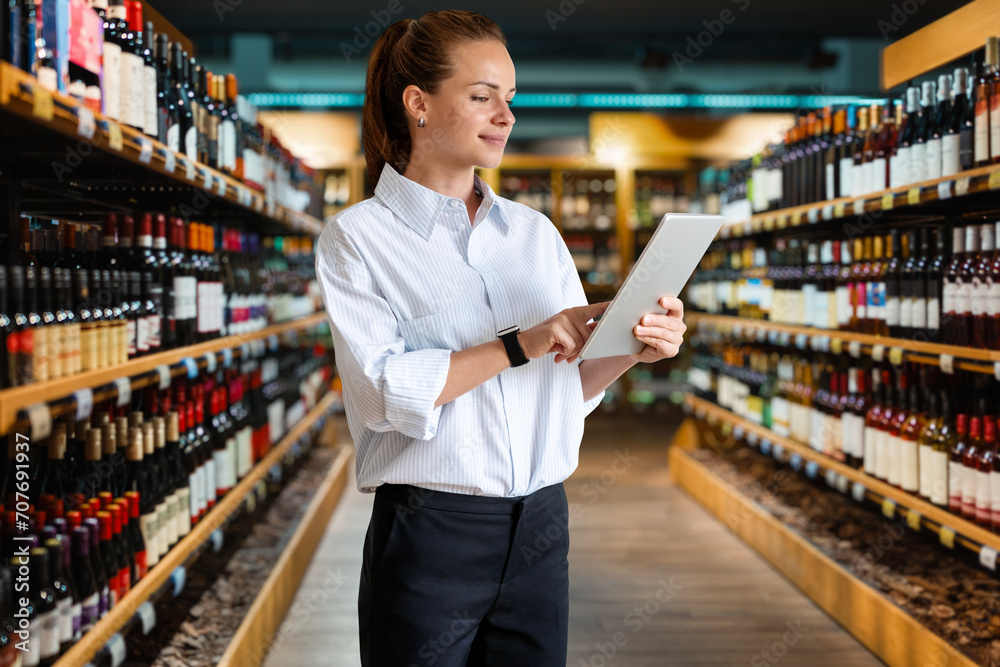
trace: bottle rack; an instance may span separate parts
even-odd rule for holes
[[[43,89],[34,77],[6,62],[0,62],[0,111],[9,114],[30,125],[33,130],[47,132],[46,141],[61,136],[65,139],[73,139],[99,152],[103,157],[115,159],[119,167],[131,168],[138,167],[143,178],[153,177],[154,181],[143,184],[148,188],[186,186],[202,193],[211,203],[222,203],[229,213],[252,213],[267,222],[298,233],[316,236],[322,231],[323,224],[311,216],[285,208],[268,197],[233,178],[170,149],[165,145],[139,132],[92,111],[71,97]],[[63,143],[54,149],[59,160],[65,159],[72,144]],[[77,157],[86,161],[85,150],[77,151]],[[54,177],[51,168],[45,176]]]
[[[958,544],[979,555],[980,563],[989,570],[995,571],[997,554],[1000,549],[1000,536],[964,519],[921,498],[896,488],[859,470],[841,463],[794,440],[782,436],[762,426],[745,419],[707,400],[689,395],[685,401],[685,410],[696,419],[714,427],[720,425],[723,436],[745,441],[753,447],[813,479],[823,473],[829,486],[837,489],[845,495],[849,493],[860,503],[870,501],[880,506],[884,516],[891,520],[898,515],[915,531],[926,529],[937,535],[942,545],[952,549]]]
[[[230,336],[137,358],[123,364],[85,372],[59,379],[7,389],[0,391],[0,434],[6,434],[16,429],[37,429],[37,424],[30,419],[32,411],[42,411],[43,415],[34,417],[42,420],[76,412],[84,401],[92,403],[117,397],[121,391],[129,391],[160,383],[167,383],[171,377],[183,374],[195,374],[202,368],[213,368],[217,365],[228,365],[234,358],[247,357],[251,344],[267,341],[272,347],[276,344],[279,335],[300,331],[325,324],[327,320],[326,313],[317,313],[304,318],[271,326],[254,333]],[[125,381],[129,388],[119,387]],[[37,434],[32,433],[33,441]]]
[[[148,631],[150,620],[155,624],[155,613],[152,609],[152,602],[169,592],[174,598],[182,591],[186,577],[186,568],[210,545],[217,550],[221,547],[222,532],[235,515],[250,504],[256,506],[256,488],[272,466],[280,464],[283,459],[311,428],[322,426],[334,407],[335,397],[329,392],[260,460],[234,488],[230,491],[192,528],[191,532],[176,544],[118,604],[55,663],[55,667],[83,667],[100,654],[108,654],[112,664],[120,664],[116,657],[124,658],[126,649],[123,635],[134,627],[141,627]]]
[[[748,221],[738,222],[726,225],[719,232],[719,238],[736,238],[827,221],[846,219],[872,214],[881,215],[888,211],[907,208],[914,213],[919,213],[919,206],[996,190],[1000,190],[1000,164],[965,171],[954,175],[926,181],[855,198],[842,198],[756,214]]]
[[[1000,378],[1000,351],[990,350],[835,330],[829,330],[775,323],[764,320],[750,319],[733,316],[686,313],[684,318],[688,324],[695,326],[705,325],[732,331],[735,336],[753,335],[761,342],[766,341],[775,345],[789,346],[821,352],[828,352],[839,355],[846,352],[857,359],[863,353],[869,354],[877,362],[887,359],[895,365],[908,361],[938,366],[946,373],[952,373],[956,369],[994,375]]]

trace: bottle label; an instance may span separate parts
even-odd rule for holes
[[[918,443],[918,457],[919,495],[924,498],[930,499],[930,487],[931,469],[930,456],[932,449],[929,444]]]
[[[985,315],[992,317],[1000,315],[1000,282],[994,282],[992,277],[987,279],[986,291],[987,295],[986,298]]]
[[[145,125],[145,133],[162,141],[163,137],[158,137],[157,100],[157,90],[156,71],[154,67],[143,65],[144,78],[145,102],[144,108],[145,112],[144,127]]]
[[[893,296],[886,298],[885,315],[886,326],[895,327],[900,325],[902,316],[901,305],[899,297]]]
[[[980,316],[985,315],[988,301],[988,292],[989,286],[977,276],[973,278],[972,282],[971,311],[974,316]]]
[[[989,161],[990,157],[990,142],[989,127],[991,119],[989,111],[989,100],[987,96],[980,96],[976,101],[975,106],[974,129],[974,159],[977,163],[981,162]]]
[[[213,507],[218,497],[216,484],[218,477],[218,473],[216,469],[216,463],[213,456],[206,461],[205,470],[205,490],[207,502],[206,507]]]
[[[207,333],[211,330],[210,325],[211,301],[212,287],[210,282],[202,281],[197,284],[197,331],[201,334]]]
[[[238,457],[237,475],[238,479],[242,479],[252,468],[254,463],[253,459],[252,444],[252,430],[248,425],[239,431],[237,439]],[[773,419],[773,406],[772,408],[772,421]]]
[[[140,317],[136,322],[136,349],[139,354],[143,354],[150,351],[149,317]]]
[[[137,351],[137,320],[131,319],[126,321],[127,349],[127,354],[130,358],[135,356]]]
[[[996,471],[990,471],[990,492],[991,524],[994,526],[1000,526],[1000,472]]]
[[[974,165],[974,139],[973,128],[969,127],[963,126],[959,135],[959,171],[970,170]]]
[[[146,93],[145,88],[144,62],[141,57],[133,53],[122,52],[122,69],[121,98],[123,107],[121,113],[122,121],[138,129],[144,128],[145,120]]]
[[[888,187],[894,189],[899,187],[904,183],[901,179],[902,171],[900,163],[900,156],[898,152],[889,158],[889,180]],[[899,149],[901,152],[903,149]]]
[[[81,611],[80,632],[84,633],[90,630],[100,617],[100,595],[95,591],[81,602]]]
[[[968,315],[972,313],[973,297],[973,286],[971,282],[966,282],[959,280],[957,283],[957,289],[955,299],[955,313],[958,315]]]
[[[918,451],[918,446],[917,442],[901,438],[897,438],[899,448],[900,474],[900,485],[903,490],[913,493],[917,492],[919,488]]]
[[[991,96],[989,118],[990,116],[990,153],[991,159],[995,159],[1000,158],[1000,92]]]
[[[947,280],[944,283],[942,291],[942,312],[953,316],[956,312],[958,287],[958,283]]]
[[[72,628],[71,629],[72,634],[71,641],[78,641],[81,635],[82,604],[78,602],[71,605]]]
[[[176,153],[180,152],[180,125],[175,123],[168,127],[167,132],[166,142],[170,150]]]
[[[894,157],[895,161],[895,165],[890,164],[890,174],[894,183],[893,188],[902,187],[914,182],[912,171],[913,148],[909,146],[897,148],[897,155]]]
[[[957,514],[961,514],[963,503],[964,477],[965,470],[963,464],[959,461],[949,461],[948,496],[948,506],[950,511]]]
[[[196,126],[192,125],[185,133],[184,140],[184,151],[189,160],[198,161],[198,131]]]
[[[168,499],[167,506],[167,513],[166,532],[167,544],[170,548],[179,540],[180,506],[180,494],[179,490],[175,490]]]
[[[171,545],[168,541],[168,534],[169,532],[167,524],[170,519],[167,509],[167,504],[165,501],[160,503],[156,507],[156,524],[157,528],[156,541],[158,549],[158,558],[164,556]]]
[[[46,326],[41,326],[30,331],[33,341],[32,369],[33,375],[33,379],[38,382],[44,381],[49,379],[49,340],[52,327]]]
[[[930,472],[928,482],[931,502],[939,506],[948,506],[949,502],[949,494],[948,490],[949,480],[949,461],[947,452],[932,449],[929,455]]]
[[[35,631],[31,633],[32,641],[29,645],[34,644],[38,651],[38,655],[41,661],[58,655],[60,646],[60,616],[58,608],[37,616],[32,626]]]
[[[231,488],[229,472],[232,466],[232,462],[227,449],[216,449],[213,454],[216,475],[215,482],[216,493],[218,497],[223,494]]]
[[[191,491],[189,486],[178,490],[178,538],[183,537],[190,533],[191,527],[192,508],[191,499]]]
[[[894,485],[900,485],[902,473],[902,439],[898,436],[887,434],[887,449],[883,451],[884,462],[887,482]]]
[[[60,643],[65,643],[71,641],[73,637],[73,608],[72,597],[69,596],[57,601],[57,609],[59,622],[58,633]]]
[[[941,168],[939,176],[950,176],[960,172],[960,136],[957,134],[947,134],[941,140]],[[938,177],[932,175],[932,179]]]
[[[925,166],[925,180],[935,179],[941,177],[942,173],[942,139],[931,139],[927,144]],[[957,161],[957,143],[955,146],[955,158]]]
[[[962,513],[966,516],[975,516],[977,492],[978,482],[975,469],[963,466],[962,489]]]
[[[120,101],[122,58],[122,51],[120,46],[112,42],[106,41],[103,43],[102,58],[102,63],[104,75],[102,79],[102,89],[103,114],[114,120],[120,120]]]
[[[200,512],[200,501],[199,497],[200,483],[198,471],[200,468],[189,475],[190,513],[191,525],[195,522]]]
[[[939,300],[935,298],[929,298],[927,301],[926,316],[926,328],[930,331],[936,332],[940,330],[940,319],[941,309]]]
[[[910,150],[910,183],[916,183],[928,180],[927,168],[928,156],[927,143],[917,143],[912,146]]]
[[[976,479],[976,497],[975,501],[976,517],[977,523],[989,525],[991,521],[992,506],[991,495],[991,486],[990,471],[985,471],[977,470],[975,475]]]
[[[147,569],[152,566],[158,561],[157,556],[159,552],[156,540],[155,516],[152,512],[139,516],[140,526],[140,530],[146,547],[145,552],[145,565]]]
[[[187,276],[176,276],[173,281],[174,289],[174,318],[179,321],[194,319],[197,314],[197,292],[198,282],[195,277]]]
[[[877,158],[872,162],[871,173],[871,181],[870,192],[877,192],[886,189],[887,185],[886,173],[887,169],[886,158]]]
[[[851,312],[850,299],[850,293],[847,286],[838,286],[835,290],[836,309],[837,323],[839,327],[843,327],[849,324]]]
[[[838,196],[851,196],[854,194],[853,181],[853,173],[854,165],[852,157],[845,157],[840,160],[839,168],[840,170],[840,184],[841,190]]]
[[[111,325],[106,321],[98,322],[95,341],[96,345],[97,368],[106,368],[109,364],[109,336]]]
[[[151,314],[146,319],[147,324],[146,328],[147,344],[149,349],[154,351],[160,348],[162,344],[160,332],[162,327],[162,320],[159,314]]]
[[[900,298],[899,315],[899,326],[905,329],[913,326],[913,306],[914,300],[911,298]],[[893,297],[889,297],[890,301]]]

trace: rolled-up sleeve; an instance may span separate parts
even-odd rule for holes
[[[561,281],[561,288],[566,309],[586,305],[588,301],[574,261],[564,240],[553,227],[554,242],[556,246],[557,260]],[[584,416],[589,415],[602,401],[607,391],[603,390],[598,394],[589,400],[584,401]],[[577,373],[579,376],[579,367],[583,360],[578,358],[574,363],[577,367]],[[583,392],[581,379],[581,399]]]
[[[316,272],[332,332],[338,370],[345,388],[345,400],[353,403],[368,429],[375,431],[397,431],[413,438],[427,440],[435,436],[442,408],[433,406],[446,384],[451,352],[446,349],[425,349],[406,351],[397,320],[360,252],[334,220],[320,237],[316,259]]]

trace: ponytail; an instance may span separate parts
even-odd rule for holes
[[[482,15],[462,10],[446,10],[426,14],[418,20],[404,19],[390,25],[375,42],[369,58],[362,115],[362,141],[370,183],[374,190],[385,163],[403,174],[410,159],[411,143],[408,117],[402,101],[402,93],[408,85],[416,85],[429,94],[436,93],[441,82],[451,76],[453,67],[450,56],[451,47],[457,42],[494,40],[506,45],[506,40],[498,25]]]

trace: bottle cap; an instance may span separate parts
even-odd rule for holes
[[[130,517],[133,519],[138,519],[140,515],[140,493],[136,491],[126,491],[125,496],[129,502],[128,508],[129,506]]]
[[[132,462],[138,462],[143,460],[144,448],[142,430],[137,427],[129,428],[128,435],[128,447],[126,453],[126,460]]]
[[[90,530],[85,527],[80,526],[72,528],[71,537],[73,554],[80,557],[88,557],[90,552]]]
[[[92,551],[98,546],[100,538],[100,520],[96,517],[84,519],[84,525],[90,533],[91,541],[90,545]],[[107,515],[109,521],[111,515]]]
[[[66,520],[71,531],[79,527],[82,523],[83,517],[80,511],[73,510],[66,513]]]
[[[101,508],[102,510],[106,510],[108,506],[113,500],[113,494],[107,491],[103,491],[98,494],[99,496]]]
[[[97,514],[97,518],[99,522],[100,532],[100,537],[101,541],[111,540],[113,533],[113,515],[108,511],[99,511]]]
[[[142,426],[141,430],[142,432],[144,447],[144,456],[152,456],[155,452],[155,439],[154,430],[152,422],[145,422]]]
[[[120,497],[115,499],[115,503],[121,508],[122,512],[121,520],[123,529],[128,525],[131,514],[131,501],[126,497]]]
[[[121,533],[122,525],[122,508],[116,503],[111,503],[108,507],[108,511],[111,516],[111,521],[112,531],[114,535],[118,535]]]

